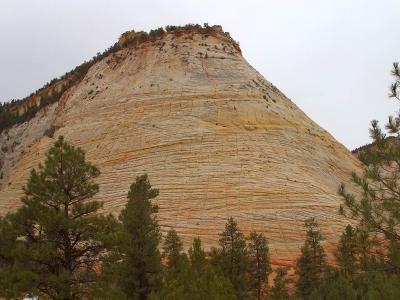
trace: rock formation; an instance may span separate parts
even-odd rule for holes
[[[207,247],[215,245],[228,217],[233,216],[246,233],[255,230],[265,233],[270,242],[272,260],[275,264],[291,265],[298,253],[304,237],[303,219],[316,216],[326,239],[325,246],[331,250],[347,221],[338,215],[339,198],[336,193],[340,182],[348,182],[350,172],[359,167],[359,162],[349,151],[309,118],[291,101],[245,61],[237,44],[219,27],[213,27],[208,33],[196,30],[178,30],[167,32],[156,38],[124,47],[94,64],[83,79],[64,93],[59,101],[42,109],[33,119],[2,132],[0,137],[2,169],[0,197],[0,214],[15,210],[20,205],[21,189],[29,176],[30,169],[37,166],[58,135],[62,135],[70,142],[84,149],[88,159],[98,166],[101,172],[99,179],[100,191],[95,199],[104,201],[104,211],[118,213],[126,203],[126,196],[129,186],[139,174],[148,173],[153,185],[160,189],[158,217],[164,231],[173,226],[188,245],[193,237],[200,236]]]

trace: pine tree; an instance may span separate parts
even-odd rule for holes
[[[164,243],[163,248],[163,256],[167,261],[167,280],[176,276],[180,269],[181,265],[187,261],[186,255],[183,252],[183,244],[180,238],[177,233],[174,229],[170,229],[167,233]]]
[[[84,152],[80,148],[76,148],[64,141],[63,137],[60,137],[46,155],[44,165],[39,164],[39,170],[33,169],[24,190],[25,195],[22,199],[23,204],[18,211],[10,216],[11,223],[17,232],[18,240],[18,246],[14,255],[15,264],[13,276],[18,279],[19,286],[26,290],[33,289],[53,299],[72,300],[89,296],[94,282],[99,276],[94,270],[100,263],[107,249],[104,237],[113,230],[116,221],[110,216],[101,216],[96,213],[102,207],[102,203],[90,199],[99,191],[98,185],[94,183],[94,179],[100,174],[97,168],[85,160]]]
[[[205,252],[201,247],[201,242],[199,238],[195,238],[194,241],[190,251],[189,250],[190,261],[184,259],[177,265],[177,269],[173,277],[169,277],[167,281],[165,279],[163,288],[158,293],[153,293],[149,296],[149,300],[178,300],[182,299],[201,300],[205,299],[222,300],[237,300],[234,290],[230,282],[223,274],[223,273],[213,267],[206,258]]]
[[[318,289],[314,289],[309,298],[309,300],[317,299],[316,300],[322,299],[331,300],[342,300],[340,299],[357,300],[357,295],[356,291],[353,287],[351,282],[348,277],[342,276],[342,273],[334,272],[331,277],[327,278],[323,281]]]
[[[198,237],[193,240],[193,244],[189,249],[189,257],[192,268],[194,271],[199,273],[204,269],[208,262],[207,261],[206,255],[205,251],[201,248],[201,241],[199,237]]]
[[[351,225],[349,224],[344,231],[341,236],[337,248],[336,259],[343,272],[346,277],[351,278],[355,275],[357,267],[357,238],[356,233]]]
[[[322,235],[318,229],[318,225],[314,218],[310,218],[305,221],[306,233],[306,239],[304,244],[301,249],[301,254],[296,263],[296,273],[299,277],[297,283],[296,281],[297,292],[300,296],[306,299],[308,298],[313,290],[319,287],[323,279],[326,268],[325,253],[320,243],[322,240]]]
[[[373,271],[363,273],[361,277],[356,281],[357,289],[358,299],[376,299],[395,300],[400,299],[400,275],[384,272],[379,272]]]
[[[386,241],[380,245],[383,254],[400,248],[394,245],[400,243],[400,188],[399,184],[400,170],[400,111],[395,117],[390,116],[386,125],[386,134],[381,128],[376,120],[371,121],[370,135],[373,140],[372,148],[360,151],[359,158],[364,163],[363,174],[357,174],[353,171],[352,178],[354,185],[360,192],[357,196],[349,192],[343,184],[339,187],[339,193],[343,198],[343,205],[340,209],[341,213],[351,217],[359,221],[359,228],[367,233],[374,239],[377,235],[380,240],[385,239]],[[392,73],[395,79],[391,87],[389,96],[400,101],[400,69],[398,63],[394,63]],[[389,260],[399,255],[392,252],[389,256],[385,257],[386,263],[385,269],[390,272],[396,271],[400,271],[399,265]]]
[[[16,249],[17,245],[17,235],[8,217],[2,218],[0,216],[0,297],[5,297],[9,298],[18,296],[15,290],[19,290],[18,289],[13,288],[14,284],[13,279],[12,272],[15,261],[14,260],[14,253]]]
[[[160,288],[161,265],[161,257],[158,248],[161,236],[159,226],[155,214],[158,210],[157,206],[153,204],[151,200],[158,196],[158,190],[152,188],[147,175],[142,175],[131,185],[126,206],[122,211],[119,218],[123,226],[123,231],[119,248],[123,258],[121,263],[117,266],[116,271],[118,274],[118,283],[128,299],[134,299],[145,300],[150,293]]]
[[[276,269],[276,276],[274,279],[274,285],[271,289],[270,294],[270,299],[275,300],[285,300],[289,299],[289,294],[287,284],[288,284],[287,273],[287,269],[282,267]]]
[[[248,263],[246,243],[244,235],[239,229],[235,220],[231,216],[225,226],[225,230],[220,235],[219,243],[221,248],[214,260],[221,268],[224,274],[231,282],[236,292],[236,294],[239,299],[243,299],[246,297],[248,290]]]
[[[249,239],[248,247],[249,265],[250,284],[251,288],[256,296],[258,300],[262,299],[264,294],[264,287],[268,285],[268,276],[271,272],[271,268],[269,258],[269,251],[268,244],[267,240],[263,234],[259,234],[255,232],[251,232]]]

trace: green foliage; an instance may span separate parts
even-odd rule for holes
[[[179,31],[196,31],[204,34],[208,34],[214,29],[205,22],[204,27],[197,24],[189,24],[182,26],[166,26],[164,31],[162,27],[152,30],[148,33],[143,31],[137,32],[133,30],[130,32],[135,34],[122,44],[116,43],[101,53],[97,53],[92,59],[81,64],[58,78],[55,78],[34,93],[29,96],[19,100],[13,100],[7,103],[0,104],[0,133],[5,129],[9,128],[16,124],[20,124],[30,120],[35,116],[37,112],[48,105],[56,102],[60,99],[64,92],[81,81],[87,73],[90,67],[107,56],[118,51],[125,47],[136,46],[144,42],[153,41],[164,34],[166,32],[171,33],[175,33]],[[29,106],[29,97],[35,95],[40,99],[40,104]],[[46,89],[51,86],[55,86],[62,81],[64,81],[60,88],[55,89],[49,94]],[[24,105],[28,108],[20,115],[18,112],[18,106]],[[226,36],[235,44],[239,44],[228,35]]]
[[[183,245],[183,244],[180,238],[177,233],[174,229],[170,229],[167,233],[164,243],[163,248],[163,256],[167,259],[169,268],[170,267],[178,267],[180,261],[182,257]]]
[[[159,37],[165,33],[164,29],[161,27],[159,28],[158,28],[154,30],[150,30],[149,35],[150,39],[154,39],[158,37]]]
[[[23,205],[17,212],[9,216],[10,223],[15,231],[17,239],[12,257],[14,261],[11,278],[9,283],[15,291],[38,291],[53,299],[80,299],[92,293],[93,282],[98,278],[95,268],[101,261],[107,247],[107,234],[113,231],[115,220],[110,216],[101,216],[96,213],[102,206],[101,202],[90,200],[98,191],[98,185],[92,180],[99,175],[98,168],[85,161],[84,151],[69,145],[61,136],[46,155],[44,166],[39,165],[38,171],[34,168],[24,189],[25,195],[22,199]]]
[[[193,244],[189,249],[189,257],[191,265],[195,272],[200,272],[208,262],[207,261],[206,255],[205,251],[201,248],[201,241],[199,237],[198,237],[193,240]]]
[[[103,53],[99,53],[86,63],[86,61],[72,70],[66,73],[59,78],[55,78],[31,95],[20,100],[13,100],[5,104],[0,103],[0,133],[4,130],[11,127],[16,124],[20,124],[29,121],[35,116],[38,111],[47,106],[58,101],[64,93],[67,90],[78,83],[84,78],[91,66],[110,54],[120,50],[117,43],[107,49]],[[34,104],[30,106],[29,103],[29,97],[33,96],[34,94],[41,100],[39,105]],[[51,93],[47,92],[47,88],[62,81],[63,79],[65,82],[51,91]],[[22,114],[19,114],[18,107],[24,104],[28,107]]]
[[[0,217],[0,271],[4,270],[12,266],[13,262],[12,252],[13,252],[16,240],[16,235],[15,231],[10,222],[8,217],[4,218]]]
[[[54,136],[54,134],[57,128],[55,126],[51,125],[48,129],[45,130],[44,135],[50,138],[53,138]]]
[[[214,268],[205,258],[205,253],[202,249],[200,239],[195,239],[190,251],[190,262],[187,260],[183,260],[179,265],[175,276],[165,283],[164,287],[158,293],[154,293],[149,296],[149,300],[184,300],[188,299],[197,300],[209,299],[222,300],[237,300],[234,289],[228,279],[224,277],[223,273]]]
[[[400,278],[398,274],[387,274],[384,272],[366,272],[354,283],[357,294],[359,299],[378,299],[391,300],[400,299]]]
[[[248,246],[249,267],[249,271],[250,287],[253,293],[257,296],[255,297],[259,300],[263,298],[265,293],[265,288],[268,284],[268,276],[271,272],[271,268],[269,258],[269,251],[268,244],[267,240],[263,234],[259,234],[255,232],[251,232],[249,239]]]
[[[270,295],[269,295],[271,300],[285,300],[289,299],[289,294],[287,284],[288,284],[287,273],[287,269],[282,267],[276,269],[276,275],[274,279],[274,284],[270,291]]]
[[[177,233],[174,229],[170,229],[167,234],[164,242],[163,249],[163,257],[167,259],[166,278],[168,281],[172,278],[176,277],[180,270],[182,264],[186,263],[187,259],[186,255],[183,252],[183,244],[180,238]]]
[[[371,121],[370,135],[374,141],[374,146],[364,150],[360,153],[359,157],[364,165],[363,175],[353,173],[352,178],[354,185],[361,192],[356,196],[349,192],[343,184],[339,188],[339,193],[343,198],[343,205],[340,209],[341,213],[351,217],[359,221],[358,229],[366,233],[364,240],[370,239],[371,243],[375,243],[375,247],[370,246],[368,250],[376,250],[378,247],[379,256],[378,260],[383,260],[384,268],[390,271],[400,272],[399,263],[391,260],[399,256],[397,244],[400,240],[400,188],[398,183],[400,175],[400,112],[396,117],[390,116],[386,128],[386,133],[381,128],[376,120]],[[389,96],[399,100],[399,92],[400,72],[398,63],[394,63],[392,74],[395,78],[395,82],[392,84]],[[382,243],[376,243],[380,240],[386,240]]]
[[[4,218],[0,218],[0,297],[5,297],[10,298],[18,294],[18,290],[14,286],[13,267],[15,263],[14,256],[14,252],[16,248],[17,242],[17,234],[10,221],[8,216]]]
[[[400,280],[399,276],[400,268],[400,189],[398,184],[400,173],[400,113],[395,117],[390,116],[384,132],[375,119],[371,124],[370,134],[374,142],[370,147],[363,147],[358,151],[360,160],[364,163],[363,175],[352,173],[352,181],[359,192],[357,196],[349,192],[343,184],[339,188],[339,193],[343,198],[343,204],[340,208],[341,213],[359,221],[355,231],[349,225],[339,241],[337,259],[341,268],[340,274],[345,274],[334,281],[326,281],[317,292],[322,299],[400,299]],[[400,68],[396,62],[392,71],[395,81],[392,85],[389,96],[399,100]]]
[[[298,294],[305,299],[309,297],[312,291],[316,288],[318,288],[324,277],[326,270],[325,252],[320,243],[322,240],[322,235],[318,229],[318,225],[314,218],[310,218],[305,221],[306,233],[306,239],[304,244],[301,249],[301,256],[297,259],[296,266],[296,273],[299,277],[296,285]]]
[[[224,274],[231,282],[236,292],[237,297],[240,299],[246,298],[249,286],[247,269],[248,271],[248,266],[247,249],[244,235],[238,228],[236,221],[231,216],[225,226],[225,230],[220,235],[219,243],[221,247],[221,250],[216,250],[213,254],[213,262],[220,267]]]
[[[338,263],[346,277],[352,278],[355,275],[357,267],[357,237],[353,227],[349,224],[344,231],[341,236],[339,241],[336,255],[336,259]]]
[[[310,299],[338,300],[346,299],[347,300],[357,300],[357,292],[353,287],[351,281],[346,277],[344,277],[339,274],[335,277],[329,278],[322,282],[318,288],[314,289],[309,298]]]
[[[161,260],[158,246],[161,238],[158,223],[155,216],[158,210],[157,206],[150,201],[159,195],[158,190],[152,188],[147,175],[141,175],[131,186],[128,195],[128,201],[126,206],[122,211],[119,218],[123,226],[120,241],[118,247],[121,254],[121,260],[116,266],[116,271],[118,275],[118,285],[126,295],[127,299],[146,299],[151,292],[156,291],[160,288],[161,264]]]
[[[400,63],[397,62],[393,63],[392,75],[394,76],[395,80],[392,84],[390,90],[389,97],[391,98],[395,98],[400,101],[400,71],[399,64]],[[397,132],[396,130],[400,124],[397,124],[396,129],[393,131]]]

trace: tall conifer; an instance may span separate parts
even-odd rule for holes
[[[274,279],[274,284],[270,291],[270,299],[275,300],[285,300],[289,299],[289,294],[287,284],[288,284],[287,273],[287,269],[282,267],[276,269],[275,274],[276,272],[276,275]]]
[[[236,294],[239,299],[243,299],[247,297],[248,287],[249,283],[248,278],[248,264],[247,249],[244,235],[240,230],[235,220],[231,216],[225,226],[225,230],[220,235],[219,243],[222,249],[218,253],[217,261],[225,275],[231,282],[236,292]]]
[[[271,272],[271,268],[269,258],[269,251],[268,244],[267,240],[263,234],[259,234],[255,232],[251,232],[249,237],[248,248],[249,264],[250,286],[253,292],[258,300],[262,299],[265,293],[265,288],[268,284],[268,276]]]
[[[122,261],[117,269],[119,274],[119,285],[128,299],[134,299],[145,300],[151,292],[156,291],[160,288],[161,272],[161,257],[158,248],[161,236],[159,226],[155,214],[158,210],[158,206],[152,203],[152,199],[158,196],[159,193],[157,189],[152,188],[147,175],[146,174],[136,178],[136,181],[131,185],[126,206],[122,211],[119,218],[122,222],[123,227],[123,231],[120,244],[120,251],[122,254]]]
[[[14,228],[17,232],[18,242],[14,255],[15,265],[13,274],[22,290],[32,289],[46,295],[52,299],[60,299],[64,300],[81,299],[90,295],[94,282],[98,279],[98,274],[95,270],[99,265],[107,249],[104,238],[106,234],[112,231],[116,221],[110,216],[102,216],[96,213],[102,207],[102,203],[91,199],[100,190],[94,180],[100,173],[96,167],[85,160],[85,154],[80,148],[76,148],[65,141],[61,136],[57,141],[46,155],[44,165],[40,164],[38,170],[33,169],[24,190],[25,195],[22,199],[22,207],[14,214],[9,217]]]
[[[306,299],[308,298],[313,290],[314,289],[318,288],[324,278],[326,267],[326,259],[324,250],[320,243],[322,240],[322,235],[318,229],[318,225],[314,218],[310,218],[305,221],[306,233],[306,239],[304,244],[301,249],[301,254],[296,263],[296,273],[299,277],[296,283],[298,295]]]

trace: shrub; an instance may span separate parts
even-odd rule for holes
[[[57,128],[55,126],[51,125],[50,127],[45,130],[44,135],[50,138],[53,138],[54,136],[54,134]]]

